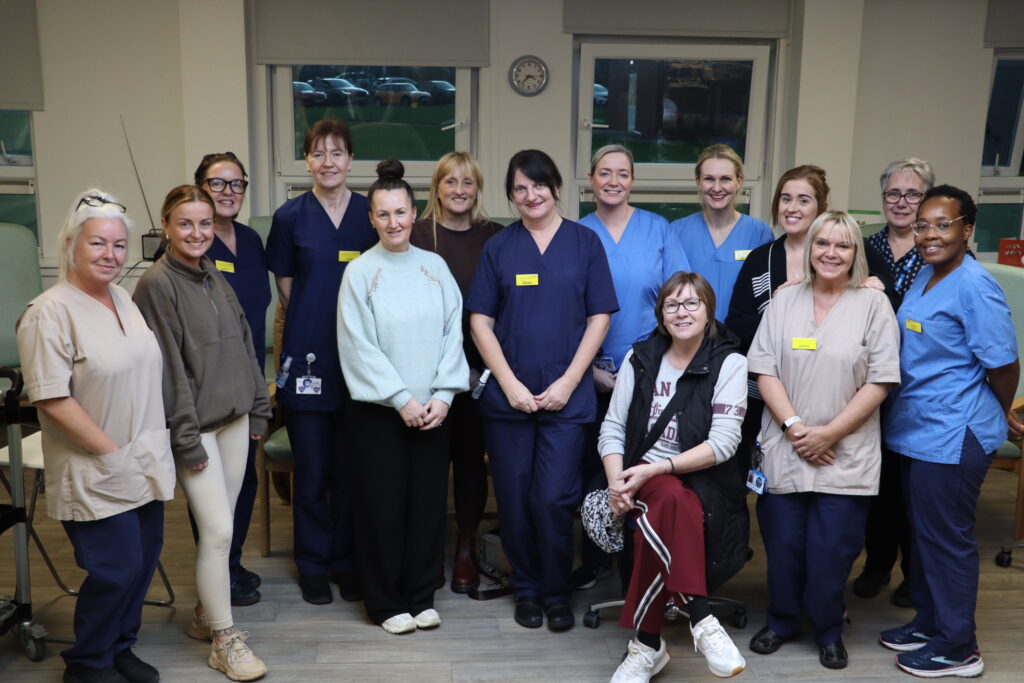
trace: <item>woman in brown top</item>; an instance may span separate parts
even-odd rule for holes
[[[464,299],[470,286],[485,241],[504,226],[487,219],[482,210],[479,193],[483,190],[483,178],[477,161],[468,153],[455,151],[444,155],[439,161],[433,174],[427,207],[422,218],[413,225],[411,245],[440,254],[450,269]],[[449,412],[451,428],[450,458],[453,466],[454,501],[458,535],[451,589],[458,593],[465,593],[479,585],[478,571],[475,565],[475,536],[487,499],[486,469],[483,458],[485,449],[483,435],[475,401],[466,393],[457,394]],[[483,368],[483,362],[471,339],[468,312],[463,311],[464,350],[470,367],[470,388],[476,386]]]

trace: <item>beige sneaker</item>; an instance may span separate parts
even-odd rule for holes
[[[213,642],[208,664],[211,668],[221,671],[230,679],[236,681],[248,681],[260,678],[266,674],[267,668],[264,662],[254,654],[245,642],[248,636],[248,632],[237,631],[221,644]]]
[[[205,612],[198,603],[195,608],[192,620],[188,627],[186,632],[189,637],[195,639],[208,641],[212,640],[212,633]]]

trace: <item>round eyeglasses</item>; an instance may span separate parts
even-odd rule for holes
[[[932,225],[926,221],[917,221],[911,225],[913,233],[918,236],[922,236],[931,229],[934,229],[938,234],[943,235],[949,231],[954,223],[964,218],[966,216],[961,216],[951,220],[942,220]]]
[[[248,184],[248,180],[240,179],[228,180],[216,177],[206,178],[204,182],[212,192],[223,192],[226,187],[230,187],[233,192],[240,195],[246,191]]]

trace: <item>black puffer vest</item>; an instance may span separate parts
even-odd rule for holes
[[[747,558],[749,527],[745,482],[749,464],[746,458],[738,454],[728,460],[709,468],[680,475],[699,497],[703,506],[708,594],[714,591],[743,566]],[[714,390],[724,360],[730,353],[739,352],[738,339],[723,325],[715,320],[716,335],[705,339],[695,356],[677,382],[676,393],[683,397],[676,411],[680,453],[705,441],[710,431]],[[635,343],[631,360],[635,378],[634,391],[626,421],[624,469],[637,464],[658,437],[647,433],[653,392],[662,357],[669,347],[670,339],[655,333],[651,338]]]

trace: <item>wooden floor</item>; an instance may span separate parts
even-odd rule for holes
[[[574,595],[578,626],[564,635],[520,628],[513,620],[511,597],[478,603],[444,589],[437,593],[436,605],[445,623],[435,631],[393,637],[367,621],[360,605],[338,601],[326,606],[313,606],[301,601],[290,559],[290,508],[273,502],[273,554],[259,558],[256,522],[242,562],[263,577],[262,602],[233,611],[237,625],[251,633],[250,645],[269,665],[268,681],[416,681],[607,681],[616,666],[629,633],[616,624],[617,614],[609,615],[596,631],[578,623],[589,601],[614,594],[617,580],[609,577],[592,590]],[[755,557],[726,587],[726,594],[749,604],[750,620],[747,629],[728,628],[749,663],[741,679],[786,680],[912,680],[894,667],[894,654],[876,644],[877,630],[905,623],[912,613],[888,604],[888,591],[871,601],[849,596],[849,624],[844,635],[851,666],[835,673],[818,665],[816,647],[808,639],[788,644],[772,657],[751,653],[746,644],[764,621],[764,555],[755,525],[751,541]],[[992,470],[984,486],[978,514],[978,535],[981,541],[981,587],[977,614],[978,634],[986,664],[985,681],[1022,681],[1021,634],[1024,630],[1024,549],[1011,568],[996,568],[992,559],[1010,531],[1015,474]],[[137,654],[159,668],[164,682],[222,682],[225,678],[205,665],[209,646],[184,636],[196,597],[193,570],[194,552],[180,492],[167,511],[167,538],[162,557],[178,598],[172,608],[146,606]],[[71,637],[75,598],[60,593],[33,548],[31,555],[34,617],[54,636]],[[30,663],[10,635],[0,638],[0,681],[6,683],[59,682],[64,665],[58,654],[64,645],[49,642],[43,662]],[[685,622],[665,629],[672,661],[656,681],[715,680],[694,650]],[[82,580],[61,527],[42,515],[36,526],[57,565],[73,586]],[[14,591],[12,540],[9,533],[0,538],[0,594]],[[150,596],[159,597],[162,588],[155,582]]]

